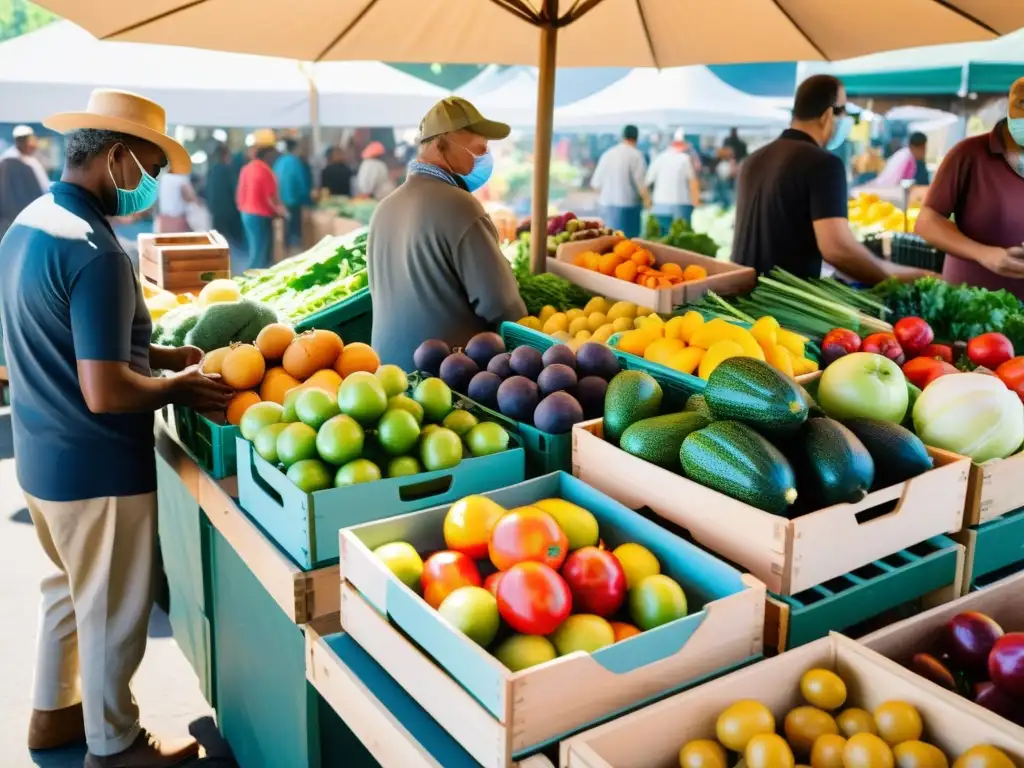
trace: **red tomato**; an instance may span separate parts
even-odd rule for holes
[[[489,591],[496,597],[497,593],[497,587],[503,575],[503,572],[499,571],[488,575],[484,580],[483,587]]]
[[[983,366],[993,371],[1014,356],[1014,350],[1012,344],[1008,338],[1000,333],[991,332],[982,334],[970,340],[967,346],[967,356],[976,366]]]
[[[998,366],[995,371],[996,376],[1012,391],[1014,391],[1024,402],[1024,356],[1018,356],[1007,361]]]
[[[893,334],[889,333],[876,333],[870,335],[863,340],[860,351],[880,354],[901,365],[905,360],[904,352],[899,342]]]
[[[511,510],[501,517],[492,530],[489,546],[490,560],[499,570],[504,571],[518,563],[530,561],[543,563],[556,570],[561,567],[568,553],[568,538],[552,516],[538,508],[527,506]]]
[[[893,333],[907,355],[912,357],[917,355],[934,340],[934,332],[927,322],[919,317],[905,317],[895,323]]]
[[[845,349],[846,353],[851,353],[860,351],[862,342],[858,334],[850,330],[843,328],[837,328],[828,332],[825,336],[822,342],[822,347],[836,345]]]
[[[634,625],[622,622],[613,622],[610,623],[614,633],[615,643],[636,635],[641,634],[641,631],[636,627]]]
[[[619,560],[611,553],[592,546],[579,548],[570,554],[561,570],[561,574],[569,586],[577,612],[594,614],[604,618],[613,614],[621,607],[627,592],[625,572]]]
[[[535,562],[522,562],[511,567],[498,582],[496,598],[500,615],[515,632],[533,635],[548,635],[556,630],[572,611],[572,595],[567,584],[556,571],[544,564]]]
[[[444,550],[433,554],[425,561],[421,581],[424,599],[432,607],[437,609],[447,596],[454,590],[464,586],[481,586],[481,578],[475,562],[463,553]]]
[[[920,356],[906,363],[902,368],[904,374],[908,381],[922,390],[938,377],[952,373],[958,373],[957,369],[948,363],[934,358]]]
[[[953,364],[953,351],[952,346],[944,344],[937,344],[933,343],[928,345],[920,351],[919,356],[923,357],[936,358],[948,363]]]
[[[473,495],[464,498],[452,505],[445,516],[443,527],[445,542],[449,549],[462,552],[475,560],[487,556],[489,538],[495,524],[505,512],[504,508],[485,496]]]

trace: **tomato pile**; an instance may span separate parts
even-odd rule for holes
[[[374,552],[399,580],[415,591],[449,623],[479,645],[488,649],[513,672],[577,651],[589,653],[688,615],[687,597],[678,582],[661,572],[661,563],[649,549],[629,541],[610,551],[600,538],[598,519],[589,511],[561,498],[546,499],[508,510],[483,495],[462,498],[448,509],[442,526],[446,549],[428,554],[425,561],[410,543],[398,541],[379,546]]]

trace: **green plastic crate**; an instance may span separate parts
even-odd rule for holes
[[[973,590],[980,589],[1011,574],[1024,569],[1024,507],[979,525],[966,528],[954,536],[966,547],[964,587]]]
[[[313,329],[329,330],[338,334],[345,343],[356,342],[370,343],[372,334],[372,303],[369,288],[364,288],[342,301],[301,320],[295,327],[298,332]]]
[[[491,420],[500,423],[508,431],[519,437],[526,454],[527,478],[536,477],[558,471],[571,472],[572,456],[572,433],[554,434],[544,432],[531,425],[515,421],[465,396],[466,402],[472,404],[473,409],[478,409]]]
[[[766,618],[766,645],[776,644],[780,651],[802,645],[825,636],[830,632],[847,630],[956,582],[960,546],[947,536],[937,536],[792,596],[783,596],[769,593],[769,612]],[[777,623],[768,617],[777,616]]]
[[[623,352],[610,346],[617,358],[623,370],[635,370],[647,373],[657,380],[663,389],[666,406],[682,409],[689,396],[703,392],[706,385],[704,381],[691,375],[687,375],[663,366],[651,363],[631,354]],[[548,335],[515,323],[504,322],[499,330],[508,350],[524,345],[543,351],[561,342]]]
[[[240,437],[239,427],[232,425],[216,423],[189,408],[178,406],[170,406],[179,441],[196,463],[215,479],[223,479],[235,475],[237,471],[237,456],[236,438]]]

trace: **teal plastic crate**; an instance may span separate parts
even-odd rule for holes
[[[167,407],[171,409],[179,443],[183,446],[197,464],[215,479],[222,479],[236,475],[236,441],[240,436],[239,426],[225,424],[218,424],[189,408],[174,405]]]
[[[661,365],[653,364],[629,353],[610,347],[615,354],[623,370],[637,370],[647,373],[657,380],[664,390],[664,401],[667,406],[681,410],[689,396],[704,392],[706,383],[698,377],[681,373]],[[508,350],[525,345],[544,351],[552,346],[562,343],[548,335],[515,323],[504,322],[499,330]]]
[[[525,454],[516,436],[511,435],[509,449],[492,455],[465,459],[454,468],[339,488],[334,488],[307,494],[291,482],[283,471],[261,458],[243,438],[237,439],[239,501],[241,506],[278,546],[305,570],[330,564],[338,559],[338,530],[354,525],[406,513],[443,503],[449,503],[465,496],[521,482],[525,476]]]
[[[956,539],[966,547],[964,588],[979,589],[1024,569],[1024,509],[1018,509],[982,524],[969,527],[956,534]]]
[[[785,596],[769,593],[769,609],[766,619],[765,643],[781,651],[802,645],[825,636],[832,631],[844,631],[925,596],[929,593],[956,584],[960,546],[947,536],[937,536],[792,596]]]
[[[559,472],[483,494],[506,508],[525,506],[545,498],[561,498],[589,510],[598,519],[601,538],[610,549],[626,542],[640,543],[656,555],[664,573],[675,579],[686,592],[690,612],[686,616],[587,655],[569,655],[537,669],[538,680],[549,681],[532,692],[529,670],[514,674],[478,650],[467,637],[454,630],[424,600],[395,577],[371,552],[378,546],[392,541],[407,541],[423,554],[445,548],[443,524],[448,504],[343,530],[343,627],[390,673],[395,674],[428,711],[439,706],[431,686],[419,689],[416,670],[406,667],[404,658],[387,650],[394,645],[380,638],[382,614],[415,643],[430,660],[419,662],[432,668],[436,663],[467,692],[466,701],[443,702],[448,709],[461,711],[470,701],[499,723],[514,756],[536,750],[538,746],[628,709],[684,688],[699,679],[747,662],[761,653],[764,586],[709,553],[694,546],[568,474]],[[572,718],[557,717],[554,722],[541,722],[535,714],[543,708],[559,712],[572,711]],[[466,724],[450,718],[446,726],[458,739]],[[549,683],[555,679],[574,680],[572,687],[556,688]]]
[[[295,327],[298,332],[313,329],[329,330],[338,334],[345,343],[358,342],[371,343],[372,329],[372,302],[369,288],[364,288],[342,301],[301,320]]]

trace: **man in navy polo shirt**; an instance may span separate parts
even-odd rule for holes
[[[164,110],[150,101],[122,91],[94,91],[86,111],[53,116],[45,125],[68,136],[63,178],[17,217],[0,245],[0,306],[12,395],[12,422],[18,475],[40,543],[56,569],[42,584],[42,603],[29,748],[47,750],[85,738],[89,748],[84,768],[145,768],[176,765],[197,755],[195,742],[161,745],[141,727],[129,684],[143,656],[152,597],[156,510],[153,412],[171,402],[203,409],[224,408],[231,390],[199,372],[200,349],[150,347],[151,323],[138,280],[106,217],[140,213],[156,203],[156,175],[168,164],[172,173],[188,173],[191,164],[186,150],[167,136]],[[153,369],[172,371],[169,377],[153,378]]]

